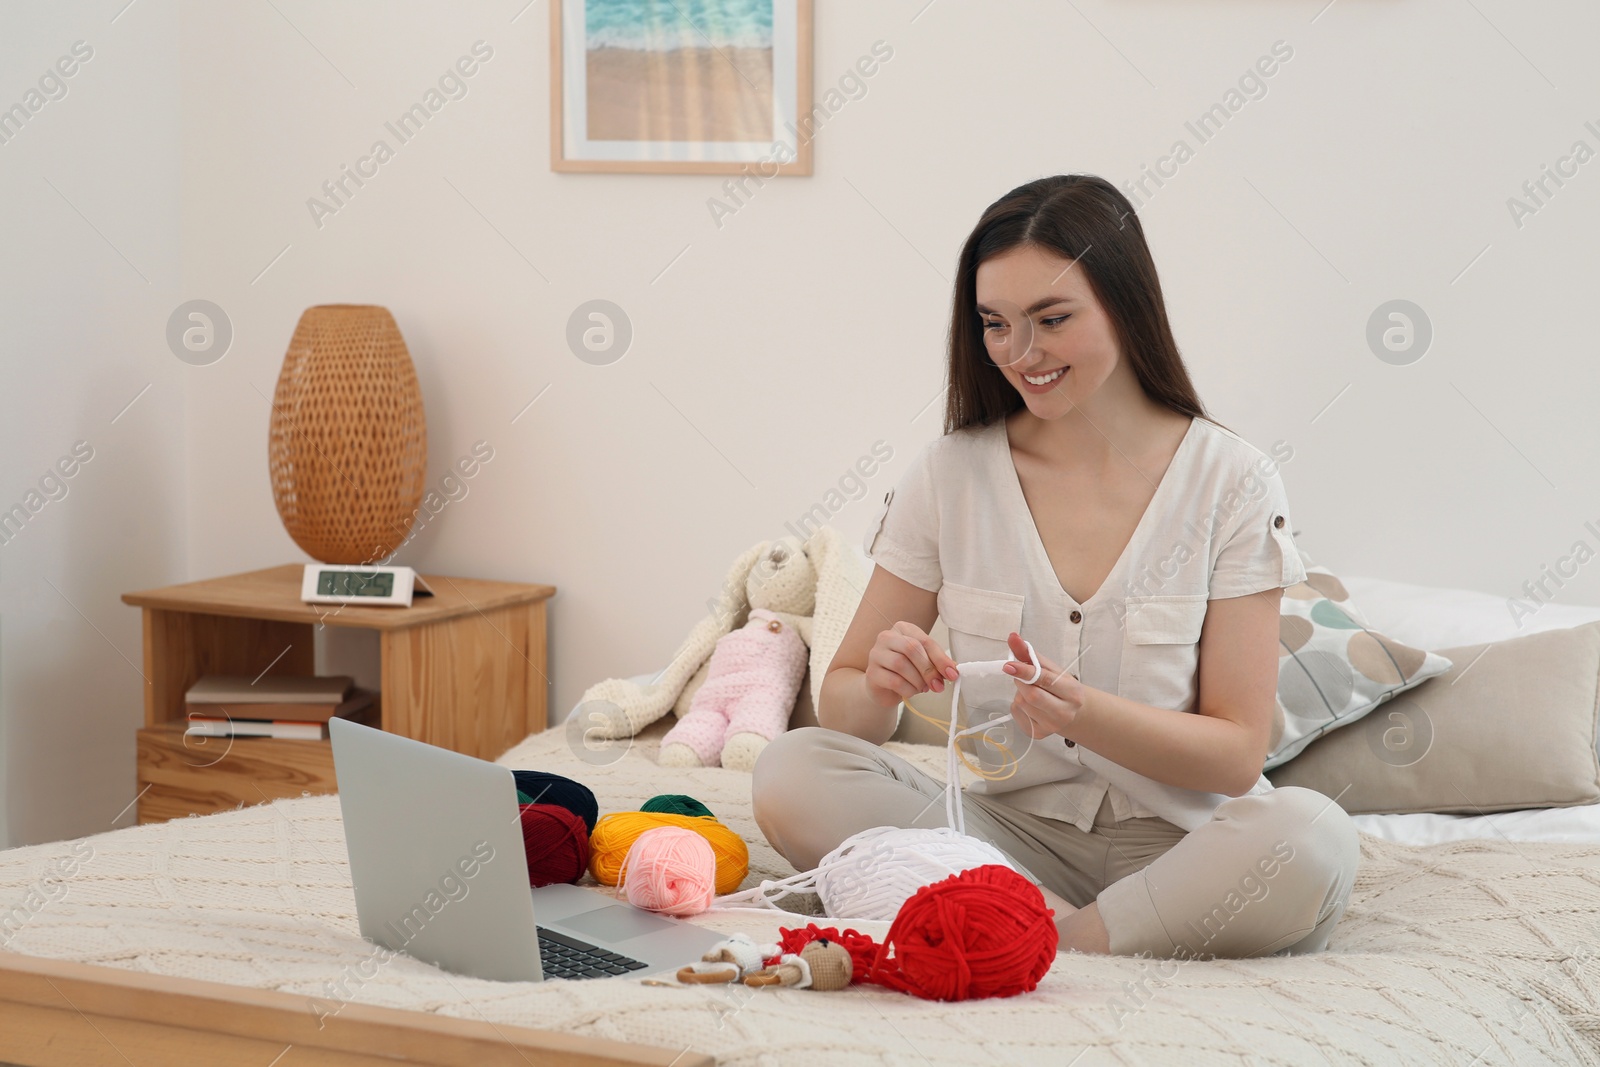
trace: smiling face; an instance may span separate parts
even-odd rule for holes
[[[986,259],[977,268],[975,278],[977,314],[983,327],[986,352],[1008,381],[1022,395],[1029,410],[1038,417],[1051,419],[1085,403],[1113,374],[1132,374],[1121,358],[1113,324],[1096,297],[1088,279],[1075,262],[1028,243]]]

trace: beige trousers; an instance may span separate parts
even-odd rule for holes
[[[966,831],[1000,848],[1025,876],[1080,908],[1096,900],[1114,955],[1148,954],[1160,958],[1240,957],[1321,951],[1344,911],[1359,860],[1359,836],[1346,812],[1322,793],[1286,786],[1264,795],[1232,798],[1219,805],[1210,821],[1189,833],[1159,817],[1114,820],[1108,801],[1102,803],[1089,834],[1064,821],[1023,812],[996,796],[962,793]],[[753,772],[754,817],[771,845],[800,871],[808,870],[847,837],[876,826],[944,827],[944,784],[881,747],[847,734],[819,728],[805,728],[784,733],[764,749]]]

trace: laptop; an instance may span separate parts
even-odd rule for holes
[[[362,937],[464,976],[503,981],[540,981],[548,978],[577,979],[667,973],[697,959],[724,936],[567,883],[530,889],[514,778],[508,768],[335,717],[329,724],[350,867]]]

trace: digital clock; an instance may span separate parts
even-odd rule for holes
[[[306,564],[303,577],[301,599],[308,603],[374,606],[410,607],[414,595],[432,595],[411,568],[402,566],[318,564]]]

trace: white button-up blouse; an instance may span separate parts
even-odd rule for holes
[[[1076,674],[1085,685],[1154,706],[1196,714],[1198,642],[1208,600],[1237,597],[1302,581],[1307,573],[1296,548],[1278,461],[1208,419],[1194,418],[1133,534],[1099,590],[1080,604],[1061,587],[1023,495],[1003,418],[943,436],[927,445],[886,496],[882,510],[867,536],[866,551],[875,564],[924,589],[937,592],[938,612],[950,630],[950,653],[957,663],[1008,658],[1007,634],[1015,630],[1045,656]],[[998,720],[966,761],[981,774],[971,791],[999,795],[1011,806],[1090,830],[1103,798],[1109,794],[1116,819],[1157,815],[1188,831],[1206,822],[1226,796],[1179,788],[1145,777],[1057,735],[1033,741],[1007,720],[1014,686],[1007,676],[987,693],[962,691],[964,723]],[[1272,790],[1263,774],[1250,794]]]

